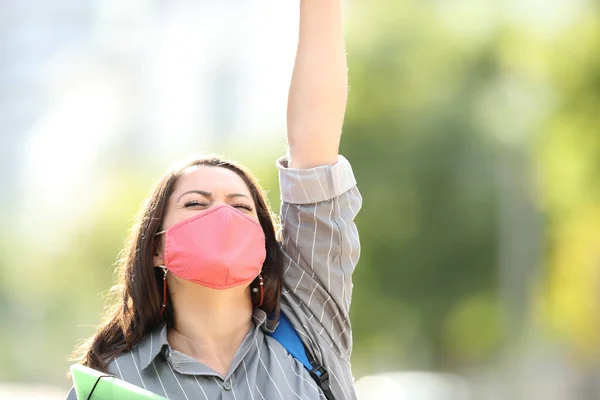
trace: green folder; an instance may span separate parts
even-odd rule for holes
[[[70,368],[73,381],[78,400],[87,400],[93,388],[93,393],[89,400],[167,400],[165,398],[112,376],[109,377],[103,373],[79,364],[73,364]]]

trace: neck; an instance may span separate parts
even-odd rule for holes
[[[225,290],[216,290],[207,288],[188,282],[180,282],[172,295],[172,304],[174,308],[174,325],[168,334],[169,343],[175,350],[179,351],[204,363],[223,375],[225,375],[236,352],[252,326],[252,315],[253,309],[248,288],[236,288]]]

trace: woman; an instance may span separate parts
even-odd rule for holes
[[[347,90],[347,75],[342,26],[342,0],[300,0],[300,38],[288,101],[288,130],[289,156],[278,160],[282,205],[281,230],[277,236],[267,202],[256,182],[244,168],[216,157],[200,158],[171,168],[160,180],[140,212],[129,241],[122,253],[117,301],[94,336],[80,350],[80,362],[171,399],[295,399],[356,399],[350,363],[352,341],[349,317],[353,270],[359,258],[359,239],[353,221],[362,203],[349,162],[338,154]],[[306,368],[270,335],[284,315],[297,331],[310,356],[329,373],[328,387],[320,387]],[[67,399],[77,398],[72,390]]]

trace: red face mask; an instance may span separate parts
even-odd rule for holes
[[[175,275],[183,279],[214,289],[226,289],[250,282],[257,277],[261,270],[266,257],[266,249],[264,233],[259,223],[255,220],[228,205],[222,205],[193,216],[176,224],[166,231],[164,258],[165,267]]]

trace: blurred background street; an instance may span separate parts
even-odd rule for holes
[[[600,4],[590,0],[347,0],[346,25],[351,92],[340,152],[352,162],[365,203],[357,222],[364,247],[355,276],[352,316],[354,335],[353,367],[362,399],[592,400],[600,398],[600,129]],[[276,210],[280,207],[274,160],[285,151],[285,110],[297,39],[298,0],[130,0],[125,2],[114,0],[1,0],[0,5],[0,221],[0,399],[63,399],[69,389],[67,357],[76,344],[94,333],[107,292],[114,281],[115,262],[134,215],[150,187],[171,162],[196,152],[220,153],[245,163],[259,178]]]

